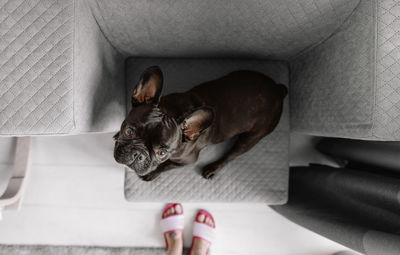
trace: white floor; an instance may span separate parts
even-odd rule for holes
[[[5,211],[0,226],[0,244],[39,244],[121,246],[164,246],[158,223],[163,203],[128,203],[123,198],[123,168],[115,163],[112,154],[113,143],[110,134],[67,137],[37,137],[34,142],[33,166],[31,176],[21,211]],[[185,245],[190,246],[190,225],[196,211],[201,208],[209,210],[215,217],[218,235],[213,248],[213,254],[233,254],[314,255],[329,255],[346,248],[294,224],[286,220],[263,204],[184,203],[186,219]],[[12,139],[1,138],[0,143],[0,173],[12,165]],[[307,142],[296,138],[296,148],[304,146]],[[301,163],[304,157],[294,157],[296,163]]]

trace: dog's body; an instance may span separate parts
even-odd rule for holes
[[[211,178],[230,161],[249,150],[262,138],[272,132],[278,123],[282,112],[283,100],[287,93],[286,87],[276,83],[271,79],[260,73],[249,71],[235,71],[221,78],[201,84],[184,93],[175,93],[159,98],[162,87],[162,72],[156,67],[151,67],[145,71],[138,86],[135,90],[133,97],[133,109],[124,122],[120,131],[116,136],[116,142],[115,157],[118,162],[126,164],[135,170],[143,180],[151,180],[157,177],[160,173],[176,167],[194,163],[197,159],[200,151],[208,145],[223,142],[233,137],[239,136],[234,145],[219,159],[203,168],[202,175],[207,179]],[[143,145],[127,146],[127,140],[119,134],[125,130],[127,125],[134,130],[134,136],[131,140],[142,141]],[[143,155],[153,160],[149,161],[145,164],[137,164],[134,156],[129,157],[129,153],[133,155],[138,151]],[[169,148],[164,153],[160,153],[160,143]],[[147,128],[141,129],[143,122]],[[169,159],[164,159],[166,152]],[[146,141],[152,141],[150,146]],[[128,151],[120,148],[130,148]]]

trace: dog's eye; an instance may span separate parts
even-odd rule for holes
[[[133,137],[134,135],[134,130],[131,128],[129,127],[125,129],[125,135],[129,138]]]
[[[167,153],[168,152],[164,149],[160,149],[157,153],[157,155],[161,158],[165,157]]]

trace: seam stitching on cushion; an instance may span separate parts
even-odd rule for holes
[[[348,16],[343,21],[338,27],[338,28],[333,31],[330,35],[316,43],[310,46],[305,48],[293,57],[288,59],[289,62],[295,61],[298,58],[314,49],[320,45],[321,45],[342,30],[343,25],[352,17],[360,5],[362,0],[359,0],[358,4],[355,7]]]
[[[64,55],[65,52],[71,48],[67,48],[42,70],[36,77],[32,82],[36,81],[44,72],[46,72],[49,67],[57,60]],[[28,86],[24,87],[14,98],[12,101],[16,100],[17,97],[22,94],[27,87],[31,86],[31,84],[28,84]],[[42,59],[44,58],[42,57],[26,72],[23,75],[19,80],[14,83],[15,84],[24,77],[25,77],[26,73],[28,73],[31,69],[34,66]],[[60,40],[60,42],[66,38],[69,34],[67,34],[64,38]],[[58,43],[52,47],[50,51],[47,52],[47,53],[51,51]],[[9,104],[2,110],[7,109],[7,108],[10,104],[9,102]],[[5,93],[0,96],[0,97],[4,96]],[[52,78],[48,79],[51,80],[51,79]],[[44,56],[46,56],[45,54]],[[6,121],[5,123],[7,123]]]
[[[73,0],[73,9],[72,13],[73,17],[73,21],[72,50],[72,77],[72,123],[72,127],[69,131],[76,129],[75,109],[75,61],[76,49],[75,45],[76,39],[77,20],[76,13],[77,3],[76,5],[76,0]],[[62,132],[66,126],[69,122],[68,122],[62,127],[63,128],[59,131]]]
[[[15,22],[10,28],[8,28],[7,32],[3,34],[3,36],[7,35],[10,31],[12,31],[17,24],[19,24],[19,22],[36,8],[41,2],[42,1],[38,1],[29,11],[25,13],[17,20]],[[28,27],[24,28],[24,30],[15,38],[9,44],[5,49],[7,49],[8,46],[16,40],[23,34],[24,34],[25,30],[30,27],[46,12],[56,3],[54,1],[50,6],[46,8],[43,12],[38,15],[35,20],[32,21],[31,24],[28,25]],[[10,14],[11,15],[13,14],[15,10]],[[18,6],[17,10],[19,8]]]
[[[58,32],[58,29],[66,24],[69,20],[68,19],[65,23],[60,26],[55,30],[41,43],[27,56],[22,60],[20,64],[10,73],[5,76],[0,82],[1,83],[4,81],[12,74],[17,70],[17,68],[21,66],[27,58],[28,58],[34,53],[42,46],[47,42],[48,38],[49,38],[54,35],[54,33]],[[69,36],[70,33],[67,34],[67,35],[62,38],[55,44],[46,52],[26,71],[25,71],[19,79],[13,83],[13,85],[17,83],[23,78],[24,78],[27,73],[31,71],[32,67],[38,64],[43,58],[47,57],[47,54],[51,51],[57,46],[59,46],[60,43]],[[46,70],[44,70],[37,76],[39,76]],[[6,93],[3,93],[0,97],[4,95]]]
[[[54,18],[58,17],[58,16],[64,9],[59,12],[49,21],[39,30],[23,45],[9,58],[0,66],[0,68],[2,68],[9,63],[10,60],[23,49],[25,45],[31,42],[38,34],[42,32],[43,29],[47,27]],[[31,27],[38,19],[42,17],[42,15],[48,11],[51,6],[50,7],[40,14],[28,27],[24,28],[24,31],[22,32],[15,38],[10,42],[9,42],[7,46],[3,51],[4,52],[6,52],[8,48],[9,47],[17,40],[18,40],[20,36],[24,34],[25,30]],[[30,54],[26,57],[25,57],[21,63],[28,57],[30,56]],[[42,45],[40,45],[36,47],[34,51],[41,46]],[[46,38],[42,43],[46,41],[48,39]],[[58,29],[57,27],[57,29],[52,32],[56,32]],[[6,35],[8,33],[7,31]],[[8,76],[4,77],[7,78],[7,77]],[[60,28],[63,24],[60,27],[59,25]]]
[[[27,59],[35,52],[45,43],[46,43],[49,38],[54,35],[54,33],[58,32],[58,29],[66,24],[71,19],[69,19],[59,26],[49,35],[37,46],[36,46],[34,50],[30,53],[19,63],[17,67],[21,66],[24,62]],[[4,67],[14,56],[24,48],[24,46],[22,46],[18,51],[13,54],[5,63],[0,66],[0,68]],[[33,66],[40,62],[45,56],[46,58],[46,54],[53,49],[56,45],[53,45],[50,50],[49,50],[43,54],[44,55],[31,66]],[[25,43],[25,45],[29,43],[36,35],[43,31],[43,29],[47,27],[50,22],[45,25],[37,32],[35,34],[29,41]],[[0,83],[7,79],[7,78],[17,70],[17,68],[15,68],[12,72],[6,75],[0,82]],[[14,84],[18,82],[32,69],[30,67]],[[57,45],[67,37],[65,36],[57,42]],[[62,10],[55,16],[50,20],[52,20],[58,16],[63,10]]]
[[[373,96],[373,100],[374,100],[372,108],[372,114],[371,119],[372,117],[371,137],[379,138],[383,138],[384,137],[379,137],[376,132],[376,122],[377,90],[378,89],[377,82],[377,65],[378,37],[378,30],[379,0],[372,0],[375,4],[374,3],[373,23],[375,27],[374,28],[374,38],[373,42],[374,44],[372,48],[373,52],[372,73]]]
[[[35,93],[31,96],[30,97],[27,101],[31,100],[35,95],[41,91],[41,89],[45,86],[52,80],[54,76],[53,76],[44,83]],[[21,106],[3,123],[0,125],[2,126],[8,123],[19,111],[21,109],[25,106],[23,105]],[[68,63],[64,64],[60,67],[54,75],[58,74]],[[12,100],[14,101],[24,90],[23,90]],[[54,63],[54,61],[49,65],[49,66]],[[22,121],[23,122],[25,119],[22,120]],[[20,124],[19,122],[18,126]],[[62,56],[61,54],[60,56]],[[43,101],[42,102],[43,104]]]
[[[124,55],[111,41],[105,33],[99,22],[96,17],[94,13],[94,12],[91,7],[89,7],[91,10],[91,14],[97,25],[99,29],[103,36],[106,40],[112,47],[113,49],[119,53],[119,54]],[[99,5],[98,1],[95,1],[97,6],[100,11],[101,9]],[[103,19],[105,18],[103,17],[102,17]]]
[[[48,94],[44,100],[34,108],[31,112],[33,112],[37,109],[42,106],[42,105],[49,97],[51,95],[56,92],[55,91],[54,89],[52,92]],[[28,132],[39,122],[46,116],[48,112],[52,110],[52,108],[49,108],[39,119],[35,121],[35,122],[32,126],[28,131]],[[68,90],[68,91],[58,98],[56,103],[53,104],[53,106],[57,104],[70,90]],[[61,81],[58,86],[62,85],[71,77],[68,77]],[[57,73],[58,73],[62,70],[68,65],[68,63],[64,65],[63,66]],[[16,127],[18,128],[23,122],[22,120]],[[38,91],[42,90],[44,86],[38,90]],[[44,85],[47,85],[48,81],[47,83]],[[51,125],[51,124],[52,123],[48,124]]]
[[[15,13],[15,11],[21,7],[25,2],[24,0],[11,12],[6,12],[10,15],[7,15],[9,16]],[[12,0],[8,0],[0,9],[2,9]],[[4,19],[0,21],[0,23],[4,22],[8,17],[7,17],[6,15]]]

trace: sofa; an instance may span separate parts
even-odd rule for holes
[[[384,141],[400,140],[400,4],[393,0],[287,0],[283,1],[263,0],[242,1],[238,0],[205,1],[121,0],[14,0],[0,2],[0,136],[74,135],[117,131],[130,108],[130,97],[139,75],[145,67],[156,64],[165,71],[165,93],[184,91],[200,82],[215,78],[237,69],[251,69],[265,73],[289,88],[289,96],[286,100],[281,122],[275,131],[260,142],[257,148],[236,159],[214,181],[206,182],[198,173],[199,165],[189,167],[194,171],[175,170],[150,183],[141,182],[134,173],[126,169],[125,196],[130,201],[162,201],[176,199],[187,201],[263,202],[272,205],[283,204],[287,202],[289,174],[289,144],[290,132],[321,136]],[[209,160],[229,146],[229,142],[204,150],[200,163]]]
[[[195,1],[108,1],[102,0],[68,1],[45,0],[27,1],[6,1],[1,8],[1,76],[0,135],[59,135],[115,131],[127,112],[127,91],[126,70],[130,65],[129,59],[145,58],[210,59],[256,59],[266,61],[274,60],[284,62],[290,71],[290,107],[291,130],[304,133],[361,139],[396,140],[399,136],[398,106],[399,102],[398,67],[398,4],[393,0],[330,0],[312,1],[304,0],[270,1],[220,1],[216,3],[210,0],[199,3]]]

